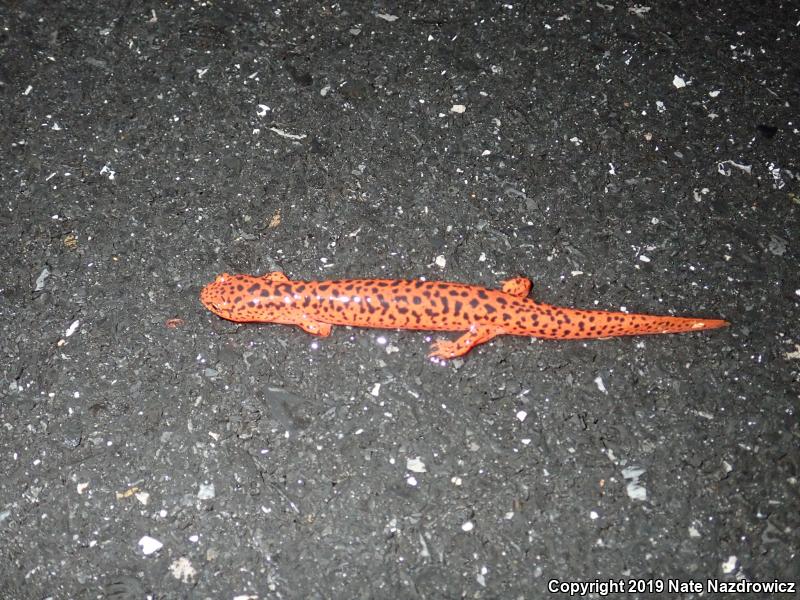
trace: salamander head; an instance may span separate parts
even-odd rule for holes
[[[270,320],[271,314],[280,309],[275,290],[276,284],[271,280],[260,277],[239,274],[233,275],[223,273],[202,289],[200,296],[200,302],[209,310],[220,317],[237,322],[257,322]]]
[[[223,318],[229,318],[233,311],[233,300],[236,282],[235,284],[234,276],[224,273],[216,277],[213,282],[206,285],[202,290],[200,296],[201,303],[209,310],[215,314]]]
[[[203,288],[200,294],[200,300],[206,308],[218,316],[233,321],[238,321],[236,315],[239,309],[242,294],[238,290],[244,283],[245,275],[230,275],[223,273],[222,275],[218,275],[216,279]]]

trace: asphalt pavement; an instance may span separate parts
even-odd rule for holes
[[[50,2],[15,0],[0,4],[0,524],[0,599],[362,599],[680,597],[793,597],[799,570],[800,248],[800,69],[800,9],[796,3],[442,2]],[[727,319],[731,327],[702,333],[575,342],[500,337],[442,365],[426,358],[435,333],[338,327],[326,339],[280,324],[233,324],[203,309],[199,290],[222,272],[258,274],[279,270],[295,279],[424,277],[496,287],[515,274],[533,279],[532,298],[560,306]]]

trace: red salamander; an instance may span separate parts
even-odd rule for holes
[[[537,302],[527,297],[532,283],[527,278],[517,277],[505,281],[500,289],[450,282],[391,279],[352,279],[321,281],[292,281],[280,271],[260,276],[222,274],[202,289],[200,300],[207,309],[225,319],[237,322],[266,322],[296,325],[309,333],[320,336],[330,336],[332,324],[376,328],[451,331],[464,332],[457,340],[440,340],[433,343],[429,357],[447,359],[464,355],[472,348],[499,335],[515,335],[549,339],[586,339],[633,335],[689,332],[719,328],[729,325],[725,320],[661,316],[565,308]]]

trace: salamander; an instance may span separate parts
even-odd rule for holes
[[[464,332],[458,339],[434,341],[429,356],[438,359],[449,359],[464,355],[471,349],[500,335],[515,335],[558,340],[603,338],[633,335],[689,332],[720,328],[730,324],[723,320],[651,315],[566,308],[537,302],[528,298],[532,281],[523,277],[514,277],[503,282],[499,290],[461,283],[412,279],[350,279],[319,281],[290,280],[283,272],[274,272],[261,276],[223,273],[202,289],[200,300],[204,306],[219,317],[236,322],[265,322],[295,325],[316,336],[329,336],[333,325],[382,328]]]

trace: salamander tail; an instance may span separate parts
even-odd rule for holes
[[[621,321],[623,328],[617,335],[662,334],[692,332],[725,327],[729,325],[727,321],[719,319],[701,319],[681,317],[640,315],[624,315],[628,318]]]
[[[727,321],[719,319],[711,319],[634,314],[589,310],[576,310],[557,307],[548,323],[539,322],[539,331],[531,331],[530,336],[555,339],[583,339],[638,335],[694,332],[720,328],[730,325]],[[552,319],[556,319],[556,325],[552,325]]]

